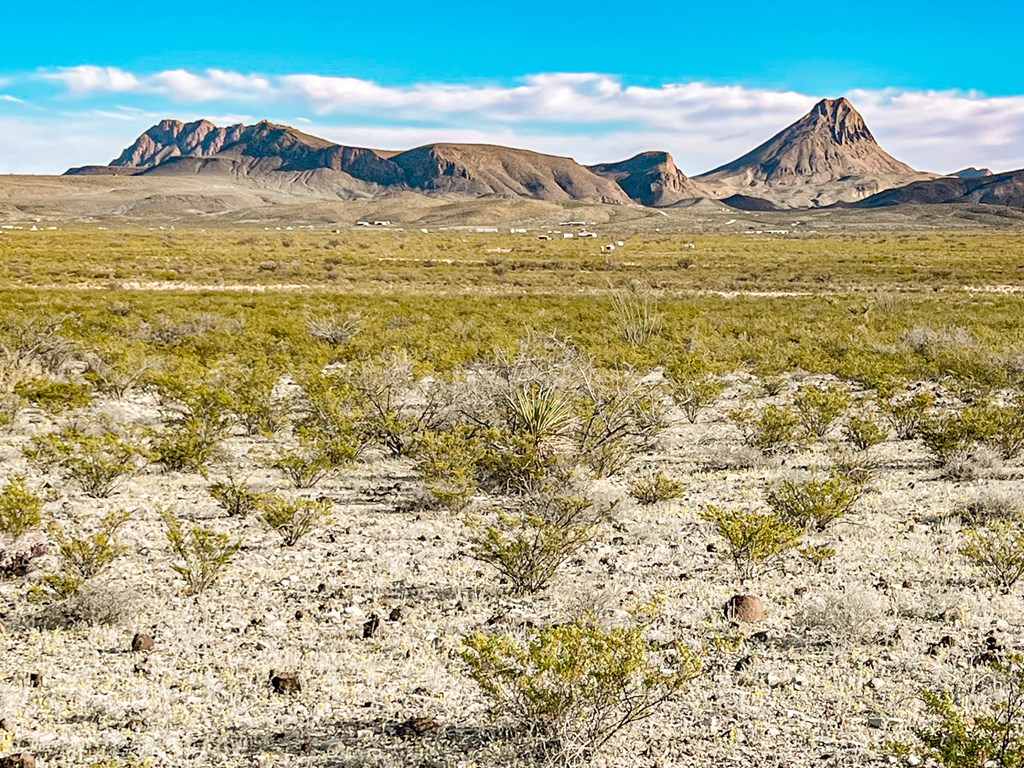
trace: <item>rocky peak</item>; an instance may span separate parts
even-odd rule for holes
[[[830,134],[833,141],[841,145],[848,145],[861,141],[876,142],[862,117],[847,99],[842,97],[837,99],[824,99],[817,103],[811,111],[806,119],[811,123]]]

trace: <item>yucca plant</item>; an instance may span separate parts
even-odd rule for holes
[[[515,388],[505,396],[504,404],[508,413],[510,430],[514,432],[524,433],[532,438],[538,445],[564,438],[571,429],[573,416],[571,404],[567,397],[553,390],[535,386]]]

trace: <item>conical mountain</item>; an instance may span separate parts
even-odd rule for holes
[[[678,169],[670,153],[659,151],[646,151],[624,161],[589,166],[590,170],[599,175],[616,181],[630,198],[645,205],[658,207],[672,205],[681,201],[712,196],[711,192],[701,184],[689,178]]]
[[[764,198],[785,206],[824,205],[839,201],[855,201],[886,189],[933,177],[919,172],[892,157],[881,148],[862,117],[846,98],[822,100],[805,116],[748,153],[737,159],[696,178],[725,190],[723,195],[738,194]]]

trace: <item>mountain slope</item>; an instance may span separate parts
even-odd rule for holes
[[[740,158],[697,177],[697,181],[717,187],[724,193],[758,197],[790,207],[826,205],[838,201],[854,201],[885,189],[932,177],[917,171],[887,154],[878,144],[861,116],[845,98],[821,100],[807,115]]]
[[[402,170],[406,184],[414,189],[444,193],[477,196],[494,194],[519,196],[545,200],[578,200],[624,204],[631,200],[616,183],[595,174],[570,158],[546,155],[529,151],[489,145],[432,144],[395,155],[389,160]]]
[[[1024,169],[1005,173],[976,177],[945,177],[913,183],[909,185],[884,191],[856,203],[853,207],[862,208],[873,208],[906,204],[976,203],[1024,208]]]
[[[630,198],[645,205],[659,207],[671,205],[683,200],[712,196],[710,190],[703,185],[687,177],[677,168],[671,155],[666,152],[651,151],[641,153],[625,161],[588,166],[590,170],[601,176],[615,181]]]
[[[473,197],[492,195],[527,197],[543,200],[629,204],[631,199],[616,182],[599,175],[569,158],[488,145],[434,144],[399,153],[338,145],[291,128],[263,121],[251,126],[238,125],[222,128],[204,120],[188,123],[166,119],[145,132],[108,166],[88,166],[69,170],[70,175],[121,174],[231,177],[263,188],[305,190],[313,194],[346,198],[373,196],[405,190]]]

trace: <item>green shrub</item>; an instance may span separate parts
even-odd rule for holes
[[[164,427],[153,436],[152,452],[156,461],[169,471],[199,472],[219,455],[220,442],[228,435],[232,421],[230,395],[212,373],[206,372],[205,379],[186,370],[164,375],[157,381],[164,414]]]
[[[247,435],[273,435],[278,431],[284,422],[286,408],[275,397],[274,391],[282,371],[266,361],[250,361],[233,364],[228,375],[227,398],[226,407],[244,429]]]
[[[794,449],[802,444],[799,417],[792,407],[768,404],[757,410],[747,409],[735,411],[730,414],[743,431],[746,444],[761,451],[766,456],[771,456]]]
[[[302,499],[291,500],[278,495],[265,495],[258,502],[260,520],[281,536],[284,546],[295,546],[302,538],[315,529],[328,518],[333,504],[329,501]]]
[[[14,394],[28,402],[50,413],[59,413],[76,408],[88,406],[92,399],[88,389],[82,385],[73,382],[41,377],[20,381],[14,387]]]
[[[848,417],[844,427],[844,436],[846,440],[859,450],[864,451],[885,441],[888,436],[888,431],[866,412],[852,414]]]
[[[130,391],[146,383],[146,377],[155,370],[157,363],[146,345],[138,343],[132,345],[112,342],[99,345],[90,351],[86,359],[85,378],[99,391],[121,399]]]
[[[230,476],[224,480],[213,482],[208,488],[209,494],[216,502],[230,517],[246,517],[256,510],[262,495],[254,490],[245,482]]]
[[[696,422],[698,415],[702,410],[714,403],[723,390],[725,385],[720,379],[710,372],[690,372],[688,373],[675,373],[669,384],[670,390],[674,401],[683,411],[688,421],[692,424]]]
[[[214,585],[241,547],[241,542],[207,527],[196,524],[185,526],[170,510],[162,513],[167,541],[176,560],[171,565],[172,569],[184,579],[189,594],[198,596]]]
[[[990,412],[993,422],[991,432],[987,437],[987,442],[998,450],[1003,459],[1009,460],[1017,458],[1024,449],[1024,405],[1019,399],[1010,404],[999,406],[992,406]]]
[[[29,598],[36,602],[51,602],[68,599],[77,594],[85,584],[103,573],[125,550],[116,540],[118,530],[130,517],[130,511],[116,510],[103,517],[97,530],[89,534],[80,528],[69,535],[59,528],[53,534],[60,560],[58,571],[44,575],[40,584],[34,586]]]
[[[992,519],[984,527],[970,528],[965,531],[966,541],[960,552],[978,568],[989,582],[1009,591],[1024,574],[1024,523],[1019,517],[1015,519]]]
[[[776,515],[799,529],[822,531],[847,514],[862,494],[862,485],[846,475],[834,472],[825,478],[812,478],[804,480],[783,480],[770,489],[765,499]]]
[[[933,724],[916,730],[917,744],[901,743],[890,745],[896,753],[905,756],[916,755],[943,768],[1022,768],[1024,764],[1024,666],[1020,657],[1012,657],[1009,661],[994,665],[1000,696],[991,707],[983,711],[966,713],[956,703],[949,693],[923,690],[922,697]]]
[[[66,478],[77,483],[86,495],[96,498],[106,498],[130,476],[138,470],[146,455],[142,447],[127,436],[107,425],[96,431],[88,432],[72,425],[56,433],[51,433],[34,438],[24,452],[29,462],[47,471],[59,469]]]
[[[914,439],[917,435],[919,426],[934,406],[936,401],[935,395],[925,390],[911,395],[905,393],[892,396],[880,403],[882,410],[898,437],[904,440]]]
[[[803,530],[771,511],[750,511],[709,506],[701,512],[701,518],[712,524],[717,532],[726,542],[728,555],[742,580],[750,579],[758,573],[772,567],[783,557],[798,546]]]
[[[476,462],[475,472],[480,487],[493,493],[527,494],[544,486],[550,477],[565,472],[565,456],[543,444],[538,444],[534,436],[524,432],[511,432],[495,429],[489,429],[479,433],[481,447]]]
[[[444,506],[461,510],[478,489],[477,470],[483,448],[480,441],[469,428],[457,426],[451,430],[442,432],[428,431],[420,434],[415,453],[415,468],[422,478],[427,490],[436,501]]]
[[[918,427],[919,436],[926,448],[939,466],[949,466],[967,460],[978,443],[986,441],[992,436],[996,428],[993,413],[985,406],[969,406],[964,408],[928,417],[921,421]]]
[[[550,491],[541,491],[511,500],[500,510],[467,516],[471,556],[494,567],[510,584],[515,594],[536,593],[546,588],[563,564],[576,555],[594,536],[598,525],[607,515],[609,509],[598,506],[586,496],[559,495]]]
[[[642,504],[648,505],[676,498],[682,495],[685,487],[683,483],[670,478],[659,471],[655,471],[637,477],[629,483],[629,495]]]
[[[820,438],[825,436],[832,425],[850,407],[851,399],[848,390],[836,384],[822,386],[810,384],[800,386],[794,397],[794,403],[801,426],[809,435]]]
[[[699,656],[681,646],[667,652],[645,639],[639,626],[617,627],[605,630],[591,623],[572,623],[528,630],[524,638],[476,631],[464,638],[462,656],[471,678],[478,684],[497,714],[511,721],[517,730],[526,734],[539,757],[561,765],[584,764],[596,757],[616,735],[635,723],[654,715],[662,706],[674,698],[700,671]]]
[[[39,526],[41,522],[43,499],[27,486],[25,476],[15,475],[8,479],[0,492],[0,536],[6,536],[12,541],[17,541],[25,534]]]
[[[323,446],[302,439],[299,446],[289,449],[279,449],[276,456],[270,460],[268,465],[279,472],[292,483],[293,487],[300,489],[312,488],[333,471],[336,466],[335,457]]]
[[[302,393],[299,418],[296,425],[296,432],[307,445],[320,446],[336,468],[354,461],[365,448],[365,432],[360,422],[360,413],[355,409],[351,391],[337,375],[320,373],[306,377],[301,384]]]

